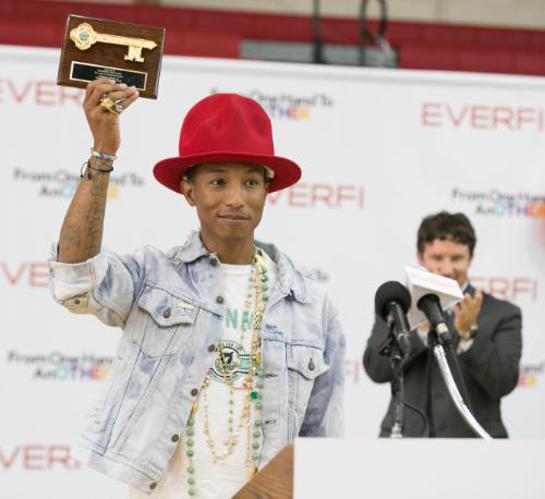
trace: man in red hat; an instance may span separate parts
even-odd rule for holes
[[[55,299],[73,312],[94,314],[104,323],[124,329],[103,399],[89,417],[76,456],[95,469],[129,484],[132,499],[148,494],[164,499],[186,497],[231,497],[252,475],[297,436],[339,436],[342,431],[342,395],[344,383],[344,338],[334,309],[324,290],[277,248],[254,241],[254,231],[261,219],[267,193],[293,185],[300,177],[300,168],[293,162],[275,155],[270,121],[263,109],[253,100],[234,94],[216,94],[199,101],[188,113],[182,125],[178,156],[160,161],[153,170],[158,181],[183,196],[197,211],[201,227],[183,245],[164,253],[150,246],[124,257],[101,249],[103,224],[109,178],[120,142],[119,115],[139,97],[136,90],[101,78],[88,85],[83,106],[95,141],[89,160],[62,226],[57,255],[50,262],[52,290]]]

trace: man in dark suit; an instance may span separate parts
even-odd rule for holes
[[[463,378],[475,417],[490,435],[497,438],[507,438],[507,431],[501,419],[500,402],[502,397],[511,392],[517,384],[522,343],[521,336],[521,312],[518,307],[506,301],[500,300],[471,286],[468,275],[476,242],[475,232],[468,218],[462,213],[452,214],[441,212],[424,218],[419,229],[417,240],[417,255],[419,263],[429,271],[457,280],[464,293],[464,299],[455,306],[448,319]],[[450,397],[435,360],[427,346],[428,327],[410,331],[412,348],[404,373],[406,407],[403,435],[410,437],[474,437],[473,433],[457,411]],[[374,381],[380,383],[391,382],[393,377],[389,359],[378,352],[388,336],[387,325],[381,318],[377,317],[363,357],[365,370]],[[393,421],[393,404],[392,400],[382,422],[380,436],[389,436]]]

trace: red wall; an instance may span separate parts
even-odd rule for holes
[[[142,5],[136,6],[23,0],[0,0],[0,43],[22,45],[60,47],[66,18],[70,13],[166,27],[167,31],[165,54],[238,58],[240,41],[245,39],[307,42],[311,40],[311,19],[307,16],[289,16],[206,10],[171,8]],[[537,75],[545,75],[545,31],[509,29],[399,22],[390,22],[387,39],[399,52],[400,66],[404,68],[458,70]],[[358,22],[354,19],[324,18],[321,23],[325,43],[358,44]]]

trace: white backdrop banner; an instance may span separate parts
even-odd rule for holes
[[[122,118],[122,145],[112,178],[104,238],[104,247],[125,253],[148,243],[165,249],[183,242],[190,230],[197,228],[197,217],[183,199],[154,181],[150,170],[157,160],[176,155],[180,125],[185,114],[195,102],[213,92],[235,92],[250,96],[263,105],[273,122],[277,153],[295,160],[304,168],[302,181],[290,189],[270,194],[258,238],[275,243],[327,285],[339,309],[348,340],[346,411],[347,437],[374,437],[389,400],[389,385],[374,385],[364,374],[360,359],[373,322],[373,294],[382,281],[404,278],[404,265],[415,264],[416,230],[423,216],[443,209],[466,212],[474,224],[479,238],[471,275],[474,284],[523,308],[523,354],[519,387],[503,401],[504,420],[512,437],[545,437],[545,340],[539,315],[545,308],[544,282],[545,274],[545,79],[487,75],[312,66],[165,57],[158,101],[141,99]],[[0,332],[0,495],[17,499],[123,497],[125,488],[77,465],[70,450],[86,413],[105,379],[120,332],[106,327],[93,318],[73,315],[54,303],[47,288],[47,259],[92,143],[81,107],[83,91],[55,86],[59,51],[0,46],[0,127],[1,131],[0,206],[0,300],[3,322]]]

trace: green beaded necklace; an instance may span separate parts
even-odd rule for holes
[[[223,443],[225,449],[223,453],[218,452],[216,444],[211,435],[208,408],[207,388],[211,382],[208,373],[203,383],[201,392],[203,405],[204,431],[207,446],[212,454],[214,463],[223,462],[233,453],[238,443],[242,431],[246,429],[246,459],[245,464],[249,471],[249,478],[257,472],[261,454],[260,450],[262,433],[261,427],[262,393],[264,385],[264,375],[261,352],[261,333],[262,321],[269,299],[269,279],[262,250],[254,247],[251,272],[244,307],[244,311],[251,311],[253,304],[252,325],[252,332],[248,372],[241,387],[234,387],[233,373],[228,370],[222,351],[216,351],[229,392],[228,436]],[[188,495],[193,496],[197,495],[195,484],[193,457],[194,416],[198,409],[197,403],[193,403],[185,432],[186,438],[185,443],[187,447],[186,454],[188,462],[186,469],[187,475]],[[234,408],[234,393],[240,390],[246,392],[242,410],[235,428]],[[241,328],[241,344],[244,344],[244,335]],[[254,420],[252,425],[252,406],[253,406]]]

